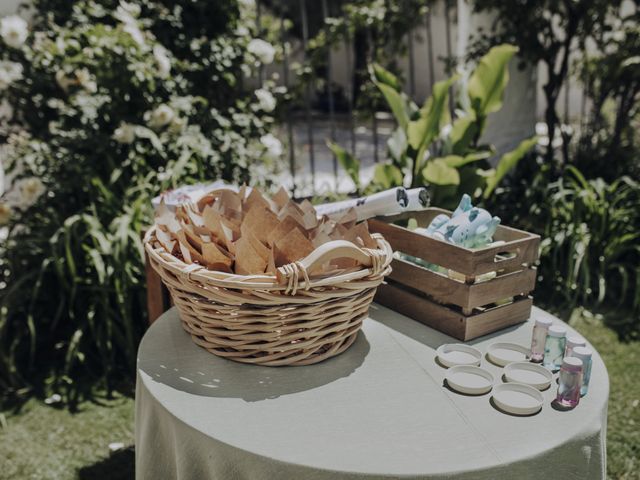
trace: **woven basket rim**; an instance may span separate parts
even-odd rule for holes
[[[155,246],[159,243],[155,235],[158,224],[154,224],[146,233],[143,241],[145,250],[150,257],[177,276],[186,277],[190,280],[217,287],[262,290],[288,290],[287,284],[279,281],[275,275],[242,275],[211,270],[199,264],[188,264],[168,252],[161,246]],[[377,272],[372,268],[349,269],[339,275],[329,275],[311,276],[308,282],[301,282],[303,288],[325,287],[366,278],[372,276],[386,276],[389,272],[389,266],[393,258],[393,251],[390,245],[380,234],[375,233],[371,235],[378,245],[377,249],[360,248],[369,255],[382,255],[381,269]]]

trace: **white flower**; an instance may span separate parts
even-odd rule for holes
[[[166,50],[162,45],[156,44],[153,48],[153,54],[161,77],[165,77],[169,75],[171,68],[171,62]]]
[[[66,92],[68,91],[69,87],[75,83],[75,81],[67,77],[64,71],[62,70],[58,70],[55,74],[55,78],[57,83],[60,88]]]
[[[272,158],[276,158],[282,155],[283,151],[282,142],[273,135],[269,133],[264,135],[260,137],[260,141],[265,148],[266,148],[268,157]]]
[[[4,121],[10,121],[13,117],[13,108],[6,98],[3,98],[0,104],[0,124]],[[1,169],[2,162],[0,162],[0,167]],[[1,184],[0,187],[1,189]]]
[[[135,24],[135,17],[139,16],[141,10],[139,5],[133,3],[129,3],[124,1],[120,1],[119,5],[113,15],[115,18],[124,24]]]
[[[143,47],[145,43],[144,35],[139,27],[135,17],[137,17],[140,13],[140,9],[139,5],[122,1],[121,1],[113,16],[123,24],[123,31],[129,34],[139,47]]]
[[[92,78],[88,70],[84,68],[79,70],[75,71],[75,75],[80,86],[81,86],[89,92],[94,94],[97,90],[97,84]]]
[[[123,122],[122,122],[119,127],[115,129],[112,138],[118,142],[124,144],[131,144],[135,139],[136,133],[136,129],[135,125]]]
[[[616,30],[612,35],[612,40],[613,40],[619,43],[624,41],[625,37],[626,36],[624,31],[622,30]]]
[[[264,64],[269,64],[273,62],[275,54],[275,50],[273,46],[269,43],[261,39],[252,39],[249,43],[247,48],[249,52],[255,56],[257,60]]]
[[[144,36],[141,30],[134,24],[125,24],[123,30],[131,36],[134,41],[139,47],[143,47],[145,45],[145,41]]]
[[[23,66],[19,63],[8,61],[0,61],[0,90],[4,90],[8,88],[13,82],[21,79],[23,75]]]
[[[235,31],[236,35],[241,36],[247,36],[249,33],[249,29],[246,27],[242,25],[239,25],[236,29]]]
[[[256,98],[257,97],[259,102],[260,108],[266,112],[271,112],[275,109],[276,105],[276,100],[274,96],[267,90],[263,89],[259,89],[255,91]]]
[[[44,185],[40,179],[36,177],[31,177],[20,180],[17,185],[20,194],[20,202],[22,207],[26,208],[34,204],[40,196],[44,193],[45,189]]]
[[[136,17],[140,16],[141,10],[141,6],[136,3],[131,2],[127,2],[123,0],[121,0],[118,9],[121,9],[133,16]]]
[[[172,121],[175,116],[174,112],[167,104],[162,104],[155,109],[151,114],[150,119],[148,123],[149,127],[154,128],[159,128],[164,126],[168,124]]]
[[[24,43],[28,35],[27,21],[16,15],[12,15],[2,18],[0,21],[0,35],[7,45],[14,48],[20,48]]]
[[[172,133],[179,133],[185,128],[187,124],[187,120],[176,116],[172,120],[168,128],[168,130]]]
[[[10,206],[6,203],[2,202],[0,202],[0,226],[2,226],[6,225],[9,221],[12,215],[12,210]]]

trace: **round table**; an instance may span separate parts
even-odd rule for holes
[[[551,404],[556,392],[555,382],[544,393],[545,403],[541,412],[529,417],[512,416],[498,411],[490,401],[490,394],[474,397],[454,393],[443,384],[446,370],[435,361],[435,348],[454,339],[374,303],[356,343],[343,354],[314,366],[273,368],[241,364],[219,358],[196,346],[182,329],[176,309],[169,310],[152,325],[142,340],[138,354],[136,405],[136,478],[141,479],[361,479],[365,478],[530,479],[599,479],[605,477],[605,448],[608,376],[601,358],[595,351],[590,391],[573,411],[557,411]],[[510,341],[526,345],[530,338],[533,318],[551,315],[535,307],[529,322],[468,342],[485,352],[488,345],[496,341]],[[484,358],[481,365],[491,371],[499,383],[502,369]]]

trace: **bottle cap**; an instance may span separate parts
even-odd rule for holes
[[[591,349],[588,348],[583,346],[579,346],[575,348],[574,348],[572,352],[572,357],[578,358],[584,362],[592,357],[592,353]]]
[[[567,337],[567,346],[573,349],[573,348],[578,347],[583,347],[587,344],[586,343],[585,339],[579,336],[573,335]]]
[[[548,331],[548,335],[554,337],[565,337],[566,335],[566,330],[564,327],[556,325],[552,325],[549,329]]]
[[[552,324],[553,323],[551,319],[543,317],[536,318],[535,325],[538,325],[544,327],[550,327]]]
[[[575,370],[575,369],[583,366],[583,363],[581,359],[576,357],[564,357],[563,361],[562,368],[567,368],[571,370]]]

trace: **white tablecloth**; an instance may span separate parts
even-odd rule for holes
[[[442,386],[446,370],[435,362],[435,348],[453,339],[374,303],[357,341],[342,355],[313,366],[272,368],[240,364],[217,357],[196,346],[182,329],[175,309],[166,313],[151,326],[139,348],[136,400],[136,475],[138,479],[359,479],[363,478],[480,479],[599,479],[605,476],[605,445],[608,380],[606,369],[599,355],[595,353],[590,392],[573,411],[558,411],[550,406],[556,392],[556,384],[543,393],[546,401],[540,414],[521,418],[499,412],[490,403],[490,394],[477,397],[460,395]],[[470,343],[482,350],[495,341],[530,342],[531,321]],[[484,358],[481,365],[491,371],[498,382],[502,371]],[[532,317],[549,316],[542,310],[534,309]]]

